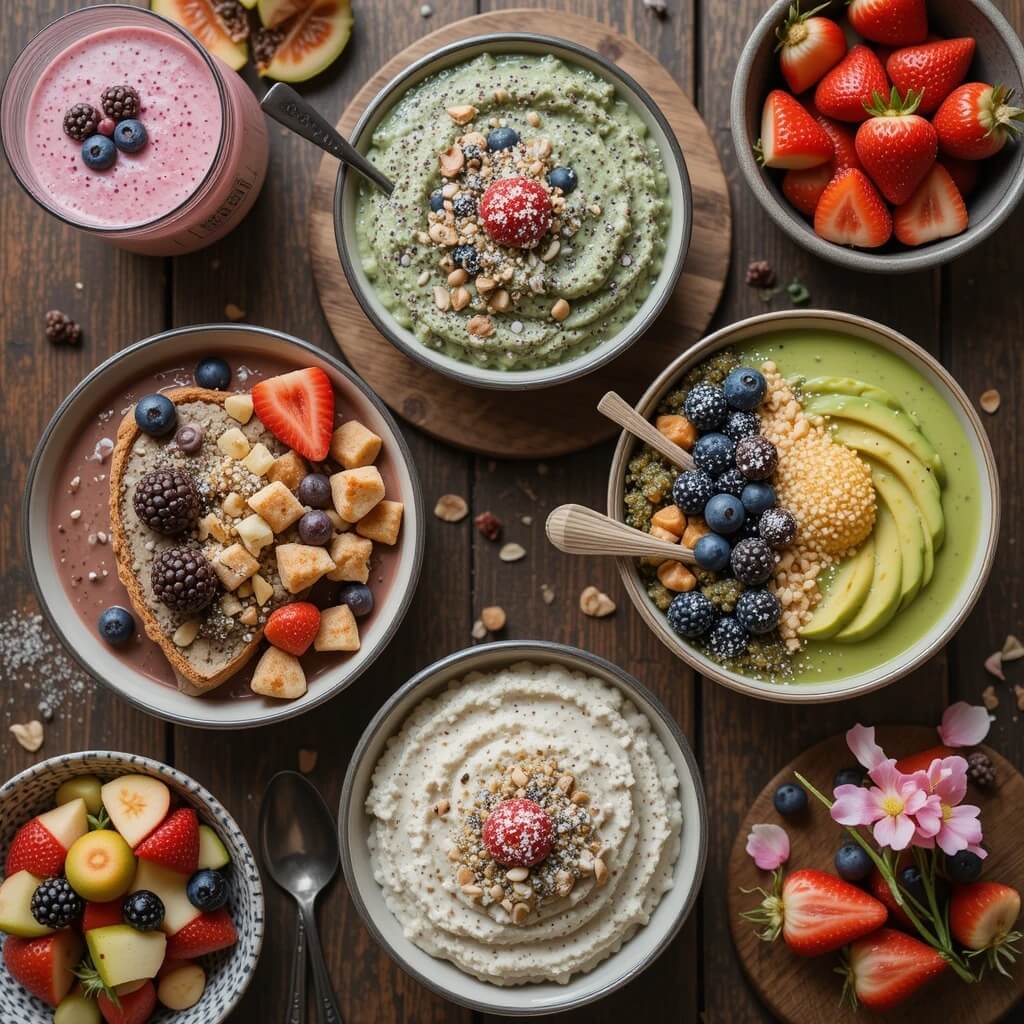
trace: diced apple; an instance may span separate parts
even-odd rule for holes
[[[227,849],[213,828],[206,825],[199,825],[200,844],[199,861],[198,865],[199,869],[209,869],[218,870],[230,864],[230,856]]]
[[[274,457],[266,446],[261,443],[256,443],[243,461],[246,468],[257,477],[262,477],[267,473],[274,461]]]
[[[262,575],[256,573],[251,580],[253,591],[257,602],[261,607],[272,596],[274,591],[273,586],[264,579]]]
[[[169,935],[174,934],[193,920],[200,916],[200,911],[192,905],[187,896],[188,876],[164,867],[151,861],[139,860],[134,880],[131,886],[131,892],[146,890],[152,892],[159,897],[164,906],[165,914],[161,927],[162,931]]]
[[[266,521],[275,534],[281,533],[300,519],[305,512],[305,508],[282,481],[273,481],[248,498],[248,506]]]
[[[225,399],[224,407],[229,416],[244,425],[251,419],[254,409],[252,398],[250,394],[231,394]]]
[[[260,564],[241,544],[237,543],[225,549],[214,559],[212,565],[222,584],[229,591],[233,591],[239,588],[241,584],[255,574],[260,569]]]
[[[158,973],[166,952],[167,936],[161,931],[142,932],[126,924],[91,930],[85,937],[92,961],[103,983],[111,988],[131,982],[153,978]]]
[[[217,445],[221,452],[233,459],[238,460],[244,459],[250,450],[250,444],[244,433],[235,426],[225,431],[217,440]]]
[[[87,832],[89,827],[87,817],[88,813],[85,801],[80,796],[41,815],[37,819],[66,850],[79,838]]]
[[[27,871],[20,871],[5,879],[0,888],[0,931],[23,938],[36,938],[51,934],[54,930],[39,924],[31,913],[31,902],[35,891],[41,883],[41,879]]]
[[[250,685],[253,692],[264,696],[282,699],[294,699],[303,695],[307,689],[306,677],[298,658],[271,645],[262,656],[253,673]]]
[[[119,777],[104,785],[102,792],[103,803],[114,827],[133,849],[164,820],[168,812],[170,804],[170,793],[167,786],[159,780],[146,775],[132,774]]]
[[[274,542],[274,532],[270,526],[259,514],[253,513],[241,521],[237,526],[238,535],[245,547],[251,555],[258,557],[261,550]]]

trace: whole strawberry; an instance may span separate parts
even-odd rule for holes
[[[953,89],[963,81],[973,58],[976,44],[973,38],[966,37],[939,41],[897,50],[888,57],[886,70],[893,85],[903,94],[914,91],[923,93],[918,110],[922,114],[933,114]]]
[[[786,21],[777,31],[780,69],[791,91],[795,94],[803,92],[820,80],[824,74],[839,62],[847,51],[846,38],[840,26],[830,18],[814,16],[829,5],[827,3],[801,14],[799,0],[790,6]]]
[[[308,602],[295,602],[276,609],[269,617],[264,632],[265,637],[272,645],[297,657],[301,657],[314,641],[320,627],[320,612],[316,606]]]
[[[1001,85],[993,86],[976,82],[959,86],[945,99],[933,119],[942,153],[952,157],[967,160],[983,160],[1001,151],[1010,136],[1019,134],[1021,128],[1018,122],[1024,119],[1024,108],[1012,106],[1013,91]]]
[[[871,41],[891,46],[905,46],[924,42],[928,34],[927,10],[925,0],[850,0],[847,12],[850,25],[859,35]]]
[[[883,65],[871,49],[861,44],[853,47],[842,61],[825,75],[818,85],[814,97],[814,105],[820,113],[844,122],[858,122],[866,120],[869,115],[865,108],[875,92],[886,94],[890,87]]]
[[[888,100],[876,93],[868,110],[871,116],[858,130],[855,142],[857,153],[864,168],[889,202],[899,206],[910,198],[935,162],[938,150],[938,139],[935,128],[926,120],[915,113],[921,98],[919,93],[910,92],[902,99],[894,86]]]
[[[540,241],[550,228],[553,214],[550,198],[546,189],[537,180],[516,176],[497,179],[489,185],[482,196],[479,208],[480,217],[489,236],[500,244],[517,248],[530,248]]]

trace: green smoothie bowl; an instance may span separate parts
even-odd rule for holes
[[[386,85],[370,103],[352,133],[352,143],[396,184],[389,195],[342,167],[334,194],[337,247],[350,286],[371,323],[400,351],[435,371],[477,388],[522,390],[549,387],[590,373],[622,353],[649,327],[667,302],[682,270],[691,232],[691,192],[683,155],[667,121],[646,92],[612,62],[569,41],[530,34],[502,34],[470,38],[428,54]]]
[[[659,539],[680,544],[680,560],[619,559],[620,574],[633,603],[660,639],[699,673],[736,690],[770,700],[805,703],[839,700],[882,687],[907,674],[940,650],[969,614],[992,568],[999,528],[999,483],[991,447],[971,402],[942,365],[905,336],[869,320],[831,311],[789,311],[753,317],[709,336],[664,370],[636,408],[693,459],[683,471],[626,433],[615,450],[608,491],[608,514]]]

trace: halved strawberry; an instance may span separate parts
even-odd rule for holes
[[[1012,106],[1013,90],[976,82],[959,86],[943,101],[932,122],[938,135],[939,145],[943,154],[964,160],[982,160],[994,155],[1004,147],[1008,139],[1021,131],[1020,121],[1024,119],[1024,108]]]
[[[78,798],[35,817],[23,825],[16,834],[8,851],[4,874],[8,877],[25,869],[41,878],[51,877],[62,874],[67,852],[77,839],[88,831],[87,810],[83,799]]]
[[[938,745],[907,756],[897,760],[896,765],[897,769],[904,774],[911,775],[918,771],[927,771],[934,759],[942,759],[952,755],[956,752],[949,747]]]
[[[896,900],[887,882],[876,867],[868,877],[867,886],[872,895],[886,907],[889,917],[888,924],[897,925],[916,934],[916,930],[910,919]]]
[[[777,48],[780,53],[780,70],[794,95],[803,92],[820,80],[825,73],[842,59],[847,49],[846,39],[841,27],[830,18],[814,16],[820,11],[829,6],[827,2],[806,13],[800,13],[799,0],[790,5],[787,21],[775,32],[779,41]]]
[[[318,608],[310,602],[296,602],[282,606],[271,613],[264,630],[265,637],[272,645],[297,657],[301,657],[313,642],[319,630],[321,614]]]
[[[105,927],[120,925],[123,921],[123,897],[107,902],[86,902],[82,923],[83,932]]]
[[[979,161],[961,160],[946,156],[940,156],[938,163],[947,169],[962,197],[966,198],[972,194],[976,188],[979,176]]]
[[[198,819],[195,811],[190,808],[182,808],[173,812],[144,840],[135,849],[135,855],[142,860],[147,860],[186,875],[192,875],[198,868],[199,846]]]
[[[887,206],[875,187],[863,172],[855,168],[849,168],[836,174],[821,197],[815,212],[814,229],[819,236],[835,243],[866,248],[876,248],[885,244],[892,235],[892,218]]]
[[[893,46],[906,46],[924,42],[928,34],[927,10],[925,0],[849,0],[847,14],[851,26],[858,34],[871,41]]]
[[[325,372],[317,367],[308,367],[261,381],[252,388],[254,411],[265,427],[277,438],[303,456],[315,462],[322,462],[327,456],[334,425],[335,398],[330,380]]]
[[[820,198],[833,176],[833,168],[831,160],[829,163],[802,170],[790,170],[783,176],[782,187],[783,193],[791,204],[807,217],[813,218]]]
[[[947,969],[948,963],[933,947],[900,931],[884,928],[853,943],[848,951],[846,986],[843,993],[850,995],[855,1005],[859,1003],[875,1011],[885,1011],[902,1003],[932,979]]]
[[[156,989],[151,980],[147,980],[139,987],[129,992],[121,991],[117,993],[117,1003],[116,1005],[104,991],[98,995],[97,1004],[106,1024],[147,1024],[157,1005]]]
[[[860,160],[856,153],[855,136],[851,128],[845,124],[813,110],[815,119],[833,142],[834,156],[832,163],[835,171],[843,170],[852,167],[862,169]]]
[[[200,957],[234,945],[237,941],[237,932],[230,916],[224,908],[210,913],[205,913],[196,918],[169,938],[166,950],[166,958],[186,960]]]
[[[759,161],[766,167],[790,169],[803,169],[824,164],[834,157],[834,148],[828,135],[807,110],[790,95],[782,90],[773,90],[767,97],[763,108],[760,140],[757,147]]]
[[[863,45],[855,45],[837,66],[830,70],[818,84],[814,97],[815,108],[822,114],[846,122],[858,122],[866,120],[869,115],[864,104],[871,102],[873,92],[888,93],[889,83],[883,66],[872,50]]]
[[[952,90],[964,80],[975,51],[975,39],[968,37],[937,41],[900,49],[891,54],[886,63],[886,71],[893,85],[904,95],[911,90],[922,93],[919,110],[923,114],[933,114]]]
[[[63,930],[41,938],[25,939],[8,935],[4,941],[3,954],[6,967],[15,980],[36,997],[49,1005],[56,1007],[70,989],[75,979],[73,971],[84,953],[84,943],[77,931]]]
[[[955,887],[949,906],[949,926],[952,935],[962,946],[976,954],[984,954],[989,966],[1008,976],[1007,963],[1013,963],[1019,951],[1012,946],[1022,938],[1021,932],[1012,929],[1021,912],[1021,899],[1018,891],[1004,884],[993,882],[976,882]]]

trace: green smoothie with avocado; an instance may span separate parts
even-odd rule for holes
[[[377,126],[367,156],[397,184],[391,197],[362,184],[356,203],[357,235],[362,267],[391,316],[428,347],[480,367],[523,371],[565,362],[619,333],[642,306],[661,270],[670,215],[667,180],[660,154],[641,119],[607,80],[553,56],[483,55],[425,79],[405,93]]]

